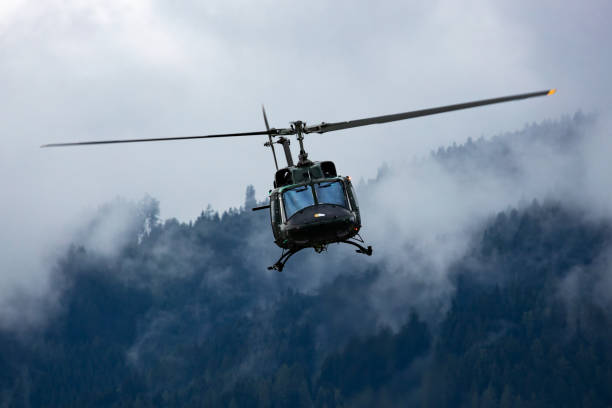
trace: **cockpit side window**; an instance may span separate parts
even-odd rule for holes
[[[270,212],[273,224],[279,223],[281,218],[280,216],[280,212],[278,196],[277,194],[273,194],[270,198]]]
[[[287,219],[291,218],[296,212],[304,208],[311,206],[315,204],[313,194],[310,186],[303,186],[287,190],[283,194],[283,198],[285,210],[285,215]]]
[[[357,195],[356,194],[354,187],[352,183],[349,183],[350,194],[351,198],[352,199],[351,204],[353,208],[358,207]]]
[[[348,208],[346,200],[346,195],[344,191],[343,184],[338,181],[333,182],[325,182],[315,183],[314,185],[318,203],[321,204],[333,204],[341,206]]]

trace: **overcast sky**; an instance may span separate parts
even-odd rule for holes
[[[334,159],[340,172],[357,180],[373,178],[382,162],[399,163],[450,143],[520,129],[527,124],[579,111],[609,113],[612,90],[611,4],[608,0],[579,2],[541,1],[394,1],[382,2],[313,0],[308,2],[206,0],[173,2],[145,0],[3,0],[0,5],[0,126],[2,133],[0,152],[1,215],[0,250],[4,288],[47,276],[37,272],[69,238],[71,229],[98,206],[118,196],[137,200],[147,193],[161,201],[162,218],[194,219],[208,203],[219,210],[242,205],[246,185],[253,184],[261,201],[271,185],[274,168],[270,151],[263,147],[265,137],[51,149],[39,149],[43,143],[118,138],[158,137],[263,130],[260,106],[264,102],[272,126],[283,127],[295,119],[311,123],[339,121],[557,87],[555,96],[394,123],[306,137],[311,159]]]

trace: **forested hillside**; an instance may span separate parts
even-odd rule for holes
[[[7,328],[0,332],[0,406],[88,406],[141,407],[158,406],[305,407],[437,406],[442,407],[612,407],[612,278],[611,261],[612,225],[606,216],[590,212],[587,204],[544,193],[509,202],[470,224],[459,254],[444,264],[421,258],[437,257],[435,250],[421,251],[415,242],[389,243],[395,250],[370,258],[334,248],[327,254],[306,253],[295,257],[281,274],[265,269],[280,252],[273,245],[266,213],[248,210],[255,202],[255,192],[248,187],[245,207],[220,214],[208,209],[192,222],[160,221],[158,203],[149,197],[137,204],[117,200],[101,208],[99,217],[87,223],[71,248],[58,260],[54,274],[59,299],[40,327]],[[480,181],[478,173],[494,173],[503,178],[532,177],[521,160],[525,140],[563,152],[575,149],[596,119],[578,116],[531,126],[520,132],[435,151],[427,161],[436,163],[460,179]],[[116,212],[122,213],[121,239],[101,234]],[[376,180],[361,183],[357,194],[370,195],[391,175],[383,170]],[[432,290],[433,281],[400,282],[412,276],[430,276],[442,272],[438,290]],[[367,228],[369,199],[363,198]],[[392,281],[396,291],[389,291],[384,283]],[[400,274],[409,268],[415,275]]]

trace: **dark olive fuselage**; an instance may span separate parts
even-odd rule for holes
[[[332,162],[315,162],[307,167],[290,167],[279,170],[275,182],[275,189],[270,192],[270,212],[272,228],[276,244],[282,248],[289,249],[304,247],[316,247],[335,242],[341,242],[351,238],[356,235],[361,227],[360,215],[354,190],[350,178],[337,176]]]

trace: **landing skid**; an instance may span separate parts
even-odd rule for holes
[[[372,255],[373,251],[372,247],[371,246],[365,247],[361,245],[357,242],[346,240],[348,241],[341,241],[344,243],[352,245],[358,248],[355,252],[363,254],[370,256]]]
[[[312,247],[300,247],[287,250],[283,249],[282,253],[280,257],[277,262],[273,265],[268,267],[268,270],[276,270],[280,273],[289,259],[295,254],[303,249],[310,248]],[[344,243],[352,245],[358,248],[355,252],[370,256],[371,256],[373,252],[372,246],[363,247],[359,242],[363,243],[363,239],[358,242],[350,240],[346,240],[344,241],[340,241],[337,243]],[[318,254],[322,252],[326,249],[326,245],[313,247]]]

